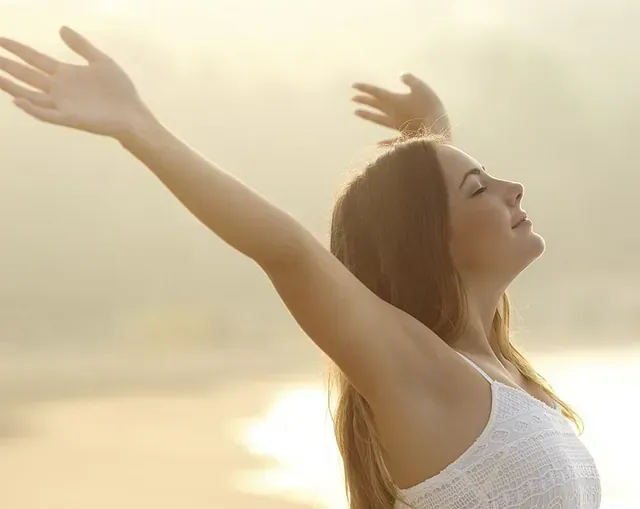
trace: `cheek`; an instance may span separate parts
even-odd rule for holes
[[[509,219],[502,210],[486,207],[479,207],[472,210],[468,210],[452,213],[451,224],[452,228],[451,251],[454,261],[460,269],[479,269],[496,264],[504,253],[511,233]]]

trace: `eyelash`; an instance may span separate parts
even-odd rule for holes
[[[481,194],[487,190],[487,188],[488,187],[484,186],[480,188],[473,193],[472,196],[473,197],[477,196]]]

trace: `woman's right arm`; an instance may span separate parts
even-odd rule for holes
[[[425,367],[416,363],[416,344],[412,339],[417,334],[436,337],[428,329],[404,313],[380,299],[354,277],[313,235],[291,216],[200,155],[165,128],[149,114],[143,114],[121,139],[124,147],[151,170],[193,215],[230,246],[256,261],[266,273],[289,310],[306,334],[339,366],[362,393],[370,398],[385,398],[381,391],[392,392],[407,382],[413,364],[422,371]]]
[[[157,121],[139,97],[129,78],[115,62],[75,32],[65,29],[61,34],[66,43],[88,61],[88,65],[76,66],[62,63],[14,41],[0,40],[0,45],[37,69],[37,73],[21,63],[0,58],[0,69],[22,82],[40,90],[35,92],[13,81],[0,77],[0,87],[16,98],[16,104],[27,113],[43,121],[115,138],[133,155],[149,168],[180,201],[204,224],[229,245],[255,260],[267,274],[294,317],[307,334],[345,373],[366,398],[387,399],[401,387],[419,382],[425,374],[433,373],[429,366],[438,362],[438,352],[444,351],[444,344],[428,329],[411,317],[380,299],[362,284],[298,222],[237,180],[207,160],[175,136]]]

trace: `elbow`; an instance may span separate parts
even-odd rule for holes
[[[324,249],[311,233],[300,227],[299,231],[280,239],[275,246],[254,259],[263,270],[269,274],[272,273],[286,271],[303,266],[313,259],[318,249]]]

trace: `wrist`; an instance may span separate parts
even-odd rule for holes
[[[135,147],[147,144],[153,141],[154,137],[164,129],[161,123],[145,105],[141,104],[130,116],[124,123],[122,128],[114,138],[126,149],[130,150]]]

